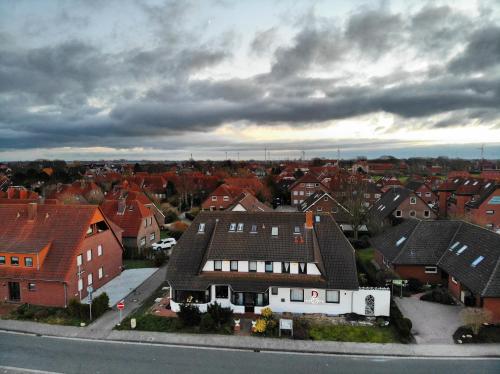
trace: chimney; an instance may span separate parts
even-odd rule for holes
[[[28,197],[28,190],[24,189],[21,189],[19,192],[19,198],[22,199],[27,199]]]
[[[122,197],[118,199],[117,212],[118,214],[123,215],[125,211],[126,207],[126,199]]]
[[[14,198],[15,192],[16,191],[15,187],[10,186],[7,190],[7,198],[10,199]]]
[[[306,214],[305,228],[308,229],[313,229],[313,212],[311,211],[307,211]]]
[[[28,204],[28,220],[33,221],[36,219],[37,213],[37,204],[36,202],[32,202]]]

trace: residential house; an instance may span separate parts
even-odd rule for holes
[[[87,287],[91,285],[94,289],[98,289],[120,274],[122,265],[122,248],[120,234],[105,217],[98,206],[86,205],[74,205],[25,203],[17,204],[0,205],[0,277],[0,300],[5,301],[49,306],[66,307],[71,299],[83,300],[87,295]]]
[[[447,285],[448,289],[458,300],[469,306],[482,307],[491,311],[495,322],[500,322],[500,235],[475,225],[460,221],[434,221],[408,220],[400,225],[391,228],[382,234],[372,239],[372,244],[375,249],[375,259],[382,266],[390,267],[404,279],[414,278],[426,283]]]
[[[132,199],[123,197],[116,200],[105,200],[101,206],[103,212],[106,217],[123,230],[122,236],[125,249],[141,252],[145,248],[149,248],[154,243],[160,240],[160,229],[153,212],[137,199]]]
[[[180,304],[189,302],[199,307],[200,311],[206,311],[207,305],[217,302],[237,313],[260,313],[264,307],[270,307],[274,312],[341,314],[352,313],[374,316],[389,316],[390,291],[386,289],[359,288],[354,250],[330,214],[258,212],[226,212],[201,212],[180,239],[173,251],[167,269],[167,280],[171,287],[171,309],[178,313]]]
[[[368,212],[371,222],[390,223],[395,223],[398,219],[409,218],[436,219],[437,215],[433,209],[419,196],[414,192],[406,188],[392,188],[384,193],[379,200],[375,202]]]
[[[258,199],[248,191],[244,191],[227,210],[234,211],[260,212],[272,212],[273,210],[272,208],[258,200]]]
[[[289,188],[291,195],[291,205],[297,207],[305,201],[309,197],[315,193],[320,191],[324,192],[328,192],[328,187],[322,184],[315,175],[311,173],[307,173],[300,178],[292,184]]]
[[[202,204],[201,206],[203,210],[223,210],[234,204],[237,198],[239,198],[243,192],[243,188],[236,186],[230,186],[226,184],[222,184],[215,189]]]
[[[422,198],[429,206],[437,206],[438,196],[432,189],[425,181],[415,180],[408,180],[405,186],[408,189],[414,192],[418,196]]]
[[[475,197],[465,204],[465,217],[473,223],[491,230],[500,234],[500,182],[490,181],[483,186],[479,195]]]

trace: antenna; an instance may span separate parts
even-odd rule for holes
[[[479,148],[478,148],[481,152],[481,159],[480,170],[483,171],[484,159],[484,150],[485,146],[483,143],[482,146]]]
[[[263,161],[267,161],[267,148],[264,149],[265,153],[265,160]]]

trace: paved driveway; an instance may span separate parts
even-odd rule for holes
[[[452,335],[459,326],[463,325],[459,314],[463,307],[459,306],[453,306],[419,300],[418,298],[408,297],[410,298],[394,298],[403,315],[411,320],[416,341],[420,344],[424,343],[429,344],[448,344],[453,343]]]

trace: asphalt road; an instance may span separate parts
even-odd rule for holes
[[[435,359],[413,358],[358,357],[325,355],[254,352],[231,350],[188,348],[154,345],[66,339],[7,333],[0,332],[0,373],[22,372],[12,368],[20,368],[50,372],[77,373],[147,373],[151,372],[174,373],[293,373],[412,373],[475,373],[500,373],[500,360],[490,359]]]

